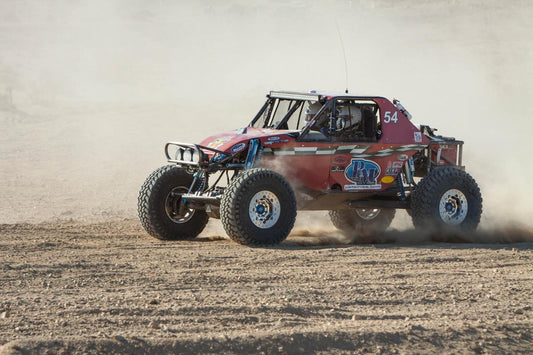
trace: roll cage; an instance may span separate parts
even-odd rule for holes
[[[298,141],[329,141],[342,140],[339,136],[340,131],[336,128],[337,112],[336,108],[340,105],[351,103],[365,109],[366,116],[361,125],[362,135],[355,140],[362,141],[376,141],[379,137],[379,104],[374,100],[382,97],[357,96],[322,93],[308,93],[272,91],[267,96],[267,100],[249,124],[249,127],[285,130],[291,130]],[[311,103],[320,103],[322,106],[312,119],[306,122],[304,108]]]

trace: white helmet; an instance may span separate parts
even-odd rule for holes
[[[357,107],[353,105],[345,105],[339,107],[337,125],[338,130],[344,129],[352,126],[361,122],[362,115],[361,110]]]

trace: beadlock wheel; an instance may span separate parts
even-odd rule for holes
[[[276,195],[269,191],[265,190],[256,193],[251,199],[249,207],[249,216],[253,224],[262,229],[267,229],[273,226],[278,220],[280,216],[280,202]]]
[[[380,214],[381,210],[382,209],[366,209],[362,208],[364,209],[355,209],[355,211],[359,217],[360,217],[364,220],[368,220],[366,221],[372,220],[378,216]]]
[[[186,209],[183,214],[184,215],[180,214],[181,196],[188,191],[188,188],[184,186],[180,186],[172,189],[167,196],[165,200],[165,211],[168,217],[175,223],[185,223],[190,220],[193,216],[195,211],[194,209]]]
[[[450,189],[444,193],[439,203],[439,210],[440,216],[445,223],[451,225],[458,225],[462,223],[465,219],[467,215],[468,211],[468,202],[466,196],[460,191],[456,189]]]

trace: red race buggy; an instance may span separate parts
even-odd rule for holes
[[[141,223],[149,234],[160,239],[172,240],[196,237],[204,229],[209,217],[220,218],[229,237],[242,244],[274,244],[283,241],[292,230],[298,210],[328,210],[333,224],[346,233],[354,234],[383,231],[389,226],[397,209],[407,209],[416,228],[441,227],[474,230],[479,223],[482,210],[482,197],[478,186],[462,165],[463,141],[437,135],[430,126],[412,124],[410,115],[398,101],[381,97],[311,92],[289,92],[271,91],[258,113],[246,127],[208,137],[198,144],[171,142],[165,145],[165,154],[170,164],[155,170],[142,185],[138,200],[138,210]]]

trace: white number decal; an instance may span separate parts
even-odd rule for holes
[[[392,113],[392,117],[390,111],[386,111],[384,115],[384,123],[389,123],[392,121],[393,123],[397,123],[398,119],[397,116],[397,112]]]

